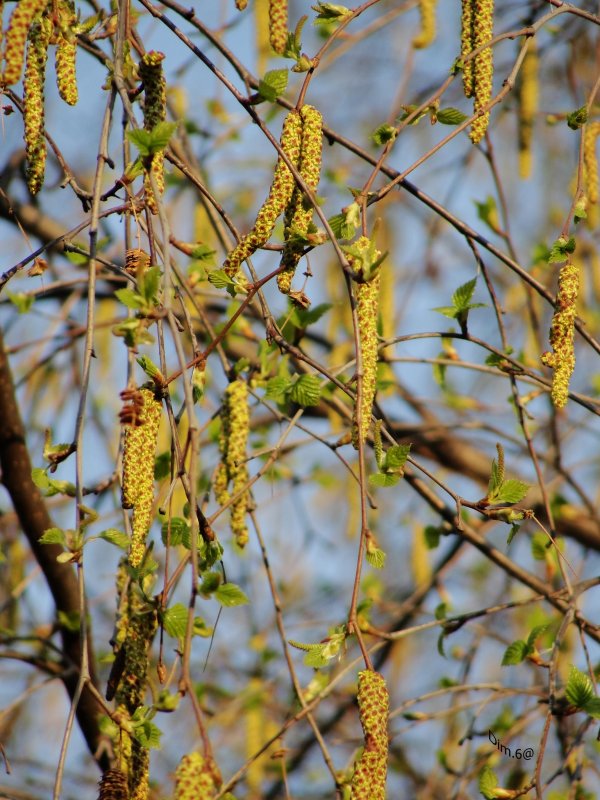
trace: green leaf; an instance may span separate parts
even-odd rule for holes
[[[278,69],[266,72],[263,78],[259,81],[258,92],[261,97],[266,101],[270,102],[274,102],[278,97],[284,93],[287,87],[289,74],[287,69]]]
[[[498,233],[500,229],[496,202],[493,196],[489,195],[484,202],[475,201],[478,216],[494,233]]]
[[[291,58],[296,60],[300,58],[301,54],[301,41],[302,31],[306,22],[308,19],[308,15],[303,15],[299,20],[293,32],[289,31],[286,45],[283,54],[283,58]]]
[[[478,783],[478,787],[481,794],[488,800],[494,800],[496,797],[496,790],[498,786],[498,780],[496,775],[488,765],[485,765],[479,774]]]
[[[596,719],[600,719],[600,698],[594,697],[586,702],[583,709],[588,715]]]
[[[442,602],[437,605],[435,609],[434,614],[436,620],[442,620],[446,619],[448,610],[448,605],[446,602]]]
[[[312,9],[317,12],[317,16],[313,23],[316,25],[333,21],[339,21],[352,12],[345,6],[337,4],[319,2],[316,6],[311,6]]]
[[[156,749],[160,748],[160,738],[163,732],[154,723],[148,720],[144,720],[143,722],[133,727],[132,734],[133,738],[144,748],[152,748]]]
[[[506,503],[510,504],[520,502],[526,495],[530,488],[528,484],[516,479],[508,479],[500,484],[494,492],[493,502],[500,503]]]
[[[104,540],[124,550],[128,550],[130,543],[129,537],[123,532],[117,529],[111,528],[112,529],[107,529],[98,534],[99,538]]]
[[[290,315],[290,321],[299,329],[303,330],[320,319],[333,307],[331,303],[322,303],[310,309],[303,309],[294,307]]]
[[[541,532],[537,532],[531,539],[531,552],[534,559],[540,561],[545,561],[548,554],[548,547],[549,541],[545,534]]]
[[[34,295],[29,295],[21,292],[19,293],[12,293],[7,291],[6,293],[10,301],[17,309],[19,314],[27,313],[33,304],[35,299]]]
[[[477,278],[475,278],[458,287],[452,296],[452,302],[455,308],[459,310],[465,310],[469,308],[469,305],[475,289]]]
[[[397,137],[397,131],[392,125],[385,123],[376,128],[374,132],[370,135],[372,140],[376,146],[382,146],[393,140]]]
[[[548,259],[548,263],[558,263],[565,262],[570,254],[574,252],[576,248],[575,238],[572,235],[570,238],[560,237],[552,245]]]
[[[315,375],[301,375],[290,388],[289,393],[290,400],[303,407],[315,406],[319,404],[321,396],[320,381]]]
[[[178,125],[178,122],[160,121],[150,132],[149,150],[151,155],[152,154],[163,151],[167,146]]]
[[[150,358],[146,355],[142,355],[136,359],[137,362],[146,374],[146,375],[152,379],[158,378],[162,380],[162,374],[158,368]]]
[[[303,663],[307,666],[317,669],[327,666],[330,659],[324,653],[325,649],[325,645],[318,645],[312,649],[306,655],[303,660]]]
[[[431,550],[436,549],[439,545],[441,536],[441,532],[439,528],[434,526],[429,525],[425,527],[423,532],[425,540],[426,547]]]
[[[531,631],[528,637],[527,642],[527,646],[530,648],[534,648],[536,640],[543,634],[549,630],[550,624],[546,623],[534,627]]]
[[[197,244],[192,250],[190,257],[198,261],[212,263],[214,262],[214,258],[216,251],[205,244]]]
[[[190,528],[186,520],[179,517],[173,517],[170,522],[170,546],[184,545],[189,550],[191,535]],[[167,546],[169,528],[169,524],[166,520],[161,527],[161,537],[164,545]]]
[[[158,454],[155,459],[154,472],[154,479],[158,481],[162,480],[170,475],[171,461],[171,455],[170,451],[165,451],[165,452]]]
[[[386,453],[384,463],[384,471],[398,471],[404,467],[410,452],[411,444],[407,444],[405,445],[394,445],[389,448]]]
[[[379,472],[369,475],[369,484],[373,486],[384,488],[396,485],[400,481],[400,476],[396,474]]]
[[[114,294],[120,302],[128,308],[136,310],[146,307],[146,302],[142,296],[139,293],[132,289],[126,288],[115,290]]]
[[[568,680],[565,689],[566,698],[570,703],[578,708],[583,708],[595,695],[592,682],[588,675],[582,672],[575,666],[571,664]]]
[[[587,106],[583,106],[568,114],[566,119],[568,127],[573,130],[579,130],[588,120],[588,113]]]
[[[438,638],[437,643],[437,650],[440,656],[446,658],[446,652],[445,654],[444,644],[446,636],[446,632],[442,630]]]
[[[291,379],[279,376],[270,379],[267,381],[266,392],[266,397],[280,403],[285,399],[285,395],[291,387]]]
[[[54,527],[45,530],[38,540],[40,544],[59,544],[65,546],[66,542],[66,536],[64,530]]]
[[[520,528],[519,524],[513,523],[511,527],[511,529],[507,538],[507,545],[510,545],[516,535],[520,529]]]
[[[225,288],[230,288],[235,286],[235,284],[231,277],[222,269],[213,270],[208,273],[208,279],[210,283],[218,289]]]
[[[375,546],[373,547],[367,547],[366,559],[370,566],[376,569],[383,569],[385,565],[386,557],[387,557],[385,551]]]
[[[179,639],[184,638],[187,630],[188,609],[180,602],[166,609],[162,617],[162,622],[165,632],[171,637]]]
[[[241,588],[235,584],[231,583],[224,583],[219,586],[216,591],[214,596],[220,604],[226,607],[232,607],[246,604],[249,602],[248,598]]]
[[[447,108],[436,111],[437,121],[443,124],[450,125],[456,125],[460,124],[468,118],[468,117],[457,109],[452,107]]]
[[[521,663],[526,657],[530,651],[527,643],[521,640],[517,640],[510,644],[505,651],[501,662],[501,666],[514,665]]]
[[[148,305],[156,302],[158,289],[159,289],[161,278],[161,272],[160,268],[155,266],[147,270],[140,279],[138,283],[139,292],[143,297]]]
[[[138,149],[140,156],[145,157],[151,154],[150,148],[152,139],[151,132],[141,129],[127,131],[127,137],[132,144]]]

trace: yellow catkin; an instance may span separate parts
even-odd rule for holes
[[[473,48],[473,0],[462,0],[461,17],[461,58],[463,59],[469,55]],[[473,94],[473,61],[471,60],[463,64],[463,88],[465,96],[469,99]]]
[[[379,271],[366,282],[354,284],[359,333],[360,350],[362,365],[362,381],[360,403],[355,404],[352,426],[352,444],[358,450],[360,440],[365,442],[371,422],[372,408],[376,391],[378,351],[378,335],[377,328],[379,312],[380,284],[380,272]],[[371,242],[367,237],[361,236],[355,244],[356,249],[367,251],[371,246]],[[379,250],[375,250],[373,256],[376,261],[381,254]],[[360,428],[358,424],[358,411],[360,407]],[[353,264],[353,257],[349,256],[349,264]]]
[[[532,145],[534,121],[538,108],[539,93],[538,72],[538,61],[537,48],[534,40],[532,40],[522,65],[518,90],[519,115],[518,120],[519,173],[522,179],[526,179],[530,176],[532,164]]]
[[[292,280],[303,251],[304,245],[295,243],[292,236],[306,236],[313,216],[314,207],[299,187],[295,185],[284,219],[284,230],[286,241],[280,264],[283,269],[277,276],[278,289],[286,295],[290,292]],[[301,148],[298,169],[308,188],[314,193],[319,183],[322,157],[322,114],[312,106],[306,104],[301,110],[302,125]]]
[[[145,548],[145,542],[152,520],[154,466],[156,446],[161,415],[161,403],[156,399],[153,391],[149,389],[140,389],[142,403],[136,424],[127,425],[124,438],[123,461],[122,504],[124,508],[133,508],[132,536],[129,560],[131,566],[138,567],[143,559]]]
[[[351,800],[385,800],[385,791],[389,743],[387,730],[389,711],[389,697],[385,681],[381,674],[370,670],[364,670],[359,673],[357,698],[361,723],[364,735],[364,748],[362,754],[356,763],[351,783]]]
[[[590,204],[597,204],[599,195],[598,161],[596,151],[597,138],[600,133],[600,122],[593,122],[585,124],[583,149],[586,192],[587,199]]]
[[[175,773],[175,787],[174,800],[212,800],[223,782],[218,768],[213,759],[205,758],[199,751],[182,756]]]
[[[558,289],[554,314],[552,319],[549,337],[553,352],[546,352],[542,354],[541,359],[544,364],[554,370],[553,375],[551,395],[554,406],[559,409],[564,407],[568,400],[569,383],[575,364],[574,337],[574,327],[577,310],[577,300],[579,291],[580,275],[579,267],[569,261],[561,267],[558,280]]]
[[[166,83],[163,71],[162,64],[165,57],[164,53],[157,51],[148,51],[142,58],[139,65],[139,74],[144,86],[144,129],[150,131],[158,124],[166,119]],[[158,213],[157,202],[152,187],[151,174],[154,179],[159,196],[164,193],[164,152],[161,150],[153,154],[149,168],[145,168],[144,182],[146,205],[153,215]]]
[[[39,192],[44,182],[46,158],[46,142],[44,132],[44,84],[48,49],[51,33],[51,23],[47,18],[43,18],[38,22],[32,23],[29,32],[24,82],[24,133],[27,162],[26,178],[29,191],[33,196]]]
[[[221,462],[215,474],[213,489],[217,501],[222,504],[229,501],[228,485],[232,484],[232,491],[234,495],[242,491],[248,482],[248,472],[246,462],[246,453],[250,422],[248,399],[248,385],[241,379],[236,379],[228,385],[223,399],[221,417],[221,431],[219,441],[219,447],[221,455]],[[246,515],[248,510],[249,496],[248,491],[244,491],[231,506],[230,519],[231,530],[239,547],[244,547],[248,540],[248,530],[246,522]]]
[[[271,53],[269,34],[269,4],[270,0],[255,0],[254,5],[255,47],[257,60],[256,65],[256,74],[261,75],[265,73],[267,67],[267,63]]]
[[[5,49],[5,67],[2,80],[6,87],[17,83],[21,76],[27,37],[32,23],[48,4],[48,0],[20,0],[16,4],[11,16],[6,34]]]
[[[287,0],[270,0],[269,5],[269,34],[271,47],[277,54],[281,55],[284,53],[287,42],[288,32],[288,5]]]
[[[76,61],[77,41],[73,30],[76,20],[74,4],[68,0],[64,0],[58,4],[59,31],[57,37],[55,57],[55,66],[57,85],[60,97],[69,105],[76,105],[78,98],[78,91],[76,75]]]
[[[437,0],[420,0],[419,6],[421,21],[421,29],[418,35],[414,38],[412,43],[414,47],[420,49],[428,47],[434,41],[436,34],[436,18]]]
[[[223,265],[224,271],[231,277],[237,276],[242,262],[268,241],[278,218],[285,210],[290,202],[295,184],[293,175],[281,157],[277,161],[273,180],[268,196],[258,212],[254,226],[239,243],[228,255]],[[299,162],[301,142],[302,122],[300,114],[294,110],[289,112],[284,122],[280,141],[282,150],[286,154],[293,165],[297,167]]]
[[[473,59],[473,80],[474,112],[480,112],[490,101],[492,94],[493,68],[493,51],[491,47],[486,47]],[[473,0],[472,19],[473,30],[472,49],[476,49],[486,44],[493,37],[494,0]],[[471,141],[475,144],[481,141],[485,134],[489,123],[489,111],[477,117],[472,124],[470,134]]]

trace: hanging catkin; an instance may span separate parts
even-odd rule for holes
[[[24,83],[24,133],[27,162],[26,178],[29,191],[33,195],[37,194],[43,185],[46,160],[46,143],[44,131],[44,88],[46,65],[52,25],[49,20],[44,17],[32,24],[29,31]]]
[[[287,0],[270,0],[269,5],[269,34],[271,47],[277,54],[282,55],[285,50],[288,34],[288,7]]]
[[[150,51],[143,55],[139,65],[139,73],[144,85],[144,129],[150,131],[158,124],[166,119],[166,85],[162,65],[165,55],[158,51]],[[151,174],[154,178],[156,187],[160,196],[164,193],[164,152],[160,150],[152,155],[150,165],[145,167],[144,184],[146,203],[152,214],[158,214],[157,199],[152,188]]]
[[[387,731],[389,710],[389,698],[385,680],[380,673],[369,670],[362,670],[359,674],[357,698],[361,723],[364,734],[364,751],[355,765],[351,786],[351,800],[385,800],[385,792],[389,744]]]
[[[294,243],[293,236],[305,236],[308,232],[314,210],[312,204],[298,186],[294,186],[292,196],[284,216],[284,232],[286,240],[280,264],[283,269],[277,276],[278,289],[286,295],[290,292],[292,280],[303,251],[303,244]],[[315,193],[319,182],[322,156],[322,114],[312,106],[304,105],[300,112],[302,123],[301,148],[298,169],[308,188]]]
[[[182,756],[175,773],[175,787],[174,800],[212,800],[222,783],[222,779],[218,768],[213,759],[205,758],[199,751]]]
[[[151,389],[144,388],[140,390],[124,392],[121,397],[129,403],[124,408],[121,416],[126,425],[123,449],[122,508],[133,508],[132,535],[129,562],[135,568],[141,564],[145,550],[145,541],[152,522],[153,490],[155,453],[162,407]]]
[[[434,41],[436,34],[436,18],[437,0],[420,0],[419,6],[421,21],[421,28],[419,34],[414,38],[412,43],[415,48],[420,49],[428,47]]]
[[[63,0],[58,5],[58,24],[59,30],[57,36],[55,58],[55,65],[57,85],[60,96],[66,103],[73,106],[78,102],[78,91],[76,75],[76,59],[77,41],[73,29],[76,19],[74,3]]]
[[[26,43],[29,31],[32,23],[48,4],[48,0],[20,0],[16,4],[11,16],[6,34],[5,49],[5,67],[2,80],[6,87],[17,83],[21,77]]]
[[[481,51],[464,66],[463,81],[465,95],[474,97],[474,113],[481,112],[490,101],[492,94],[493,68],[493,51],[491,47],[483,47],[493,37],[494,0],[463,0],[462,9],[461,51],[463,56],[482,47]],[[473,143],[479,143],[484,136],[489,123],[489,110],[482,113],[473,121],[469,135]]]
[[[461,12],[461,58],[464,58],[470,54],[473,48],[473,0],[462,0]],[[463,88],[465,96],[469,99],[473,94],[473,61],[470,60],[464,63],[463,70]]]
[[[277,162],[273,180],[267,198],[258,213],[253,227],[232,251],[228,255],[223,265],[224,271],[232,278],[238,274],[242,262],[267,242],[272,232],[278,217],[284,212],[290,201],[294,187],[294,177],[285,162],[280,156]],[[280,142],[282,150],[287,156],[292,164],[297,168],[300,154],[302,123],[300,114],[296,111],[290,111],[284,122]]]
[[[553,369],[553,375],[551,395],[553,403],[556,408],[562,408],[567,404],[570,379],[575,365],[574,338],[574,329],[580,280],[579,267],[568,260],[560,269],[558,281],[558,289],[554,313],[551,324],[550,333],[550,343],[554,352],[546,352],[542,354],[541,359],[544,364]]]
[[[530,177],[532,162],[532,149],[533,129],[535,118],[538,108],[539,91],[538,76],[538,58],[536,45],[534,40],[532,40],[522,65],[518,90],[518,136],[519,158],[519,175],[523,179]]]

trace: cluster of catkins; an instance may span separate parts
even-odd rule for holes
[[[277,219],[285,212],[285,235],[286,241],[281,261],[282,272],[278,276],[279,290],[286,294],[290,292],[292,279],[303,251],[303,237],[308,233],[313,213],[313,207],[301,188],[296,185],[294,178],[284,159],[280,155],[268,196],[258,212],[254,226],[228,255],[223,265],[225,272],[232,278],[236,277],[243,261],[266,243],[272,234]],[[317,189],[320,174],[322,150],[322,117],[319,111],[310,105],[304,105],[299,112],[295,110],[289,112],[284,122],[280,142],[282,151],[300,174],[306,185],[313,192]]]
[[[36,195],[43,185],[46,159],[46,144],[44,128],[44,90],[46,66],[49,46],[56,45],[55,62],[57,83],[60,96],[68,105],[76,105],[78,97],[76,74],[76,17],[74,3],[70,0],[19,0],[12,13],[6,35],[2,81],[3,86],[12,86],[20,80],[25,59],[23,101],[24,133],[27,162],[27,183],[30,193]]]
[[[146,388],[138,390],[127,390],[121,395],[126,403],[121,413],[121,419],[125,427],[123,451],[122,500],[123,509],[133,508],[132,533],[129,562],[134,567],[138,567],[142,562],[145,551],[145,541],[152,522],[153,490],[155,455],[162,407],[153,390]]]
[[[562,408],[566,405],[568,398],[569,382],[575,366],[574,337],[574,329],[580,280],[579,267],[569,261],[560,268],[558,283],[558,289],[554,313],[551,324],[550,335],[550,343],[554,352],[546,352],[542,354],[542,362],[547,366],[553,368],[553,375],[551,395],[553,403],[557,408]]]
[[[364,750],[355,765],[351,783],[351,800],[385,800],[385,791],[389,743],[388,734],[389,697],[385,681],[381,674],[372,670],[362,670],[359,674],[357,698],[361,723],[364,734]]]
[[[223,398],[221,414],[221,430],[219,440],[219,447],[221,458],[213,482],[213,488],[216,500],[222,506],[230,501],[229,485],[231,485],[233,495],[241,493],[230,506],[230,525],[238,547],[244,547],[248,540],[248,531],[246,519],[249,503],[249,493],[245,488],[248,482],[248,471],[246,463],[246,452],[249,430],[250,416],[248,402],[248,386],[244,380],[237,378],[228,385]]]
[[[166,120],[166,83],[162,66],[165,55],[158,51],[149,51],[143,55],[138,67],[139,75],[144,87],[144,129],[150,131],[158,124]],[[164,151],[158,151],[153,154],[149,163],[144,165],[144,188],[146,205],[152,214],[158,214],[157,203],[152,186],[151,175],[154,179],[156,188],[160,196],[164,193]]]
[[[355,405],[352,427],[352,444],[357,450],[360,442],[365,440],[371,423],[371,414],[376,391],[378,352],[378,333],[377,329],[379,313],[380,287],[380,272],[377,268],[373,274],[362,274],[362,267],[356,270],[358,281],[354,283],[354,291],[358,323],[359,339],[362,368],[362,382],[360,395]],[[364,259],[368,254],[367,262],[375,263],[381,255],[380,251],[373,248],[372,240],[362,235],[353,245],[353,250],[360,252]],[[356,267],[360,261],[356,256],[348,255],[348,261],[351,267]]]
[[[462,0],[461,35],[461,58],[466,58],[473,51],[487,44],[493,35],[494,0]],[[473,58],[463,63],[463,85],[465,96],[474,98],[474,113],[481,112],[490,101],[492,94],[493,64],[493,52],[491,47],[486,47]],[[489,123],[489,110],[479,115],[472,123],[470,137],[473,143],[479,143],[484,136]]]

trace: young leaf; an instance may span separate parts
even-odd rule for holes
[[[259,81],[258,92],[265,101],[271,102],[275,102],[277,98],[285,92],[287,86],[289,74],[287,69],[280,69],[276,70],[271,70],[265,73],[264,77]]]
[[[588,113],[587,106],[583,106],[578,109],[572,112],[567,115],[567,126],[573,130],[577,130],[583,126],[588,120]]]
[[[429,525],[425,527],[424,532],[423,532],[427,548],[431,550],[436,549],[439,545],[441,536],[441,532],[439,528],[434,526]]]
[[[319,404],[321,396],[320,383],[318,378],[314,375],[309,375],[305,374],[300,376],[293,384],[290,388],[289,393],[290,400],[303,407],[314,406]]]
[[[38,541],[43,544],[59,544],[64,546],[66,543],[66,537],[65,533],[62,529],[54,527],[52,528],[46,529],[40,537]]]
[[[569,255],[575,251],[576,247],[575,237],[571,237],[568,239],[564,237],[560,237],[552,245],[548,259],[548,263],[561,263],[566,261]]]
[[[231,583],[224,583],[219,586],[214,594],[215,597],[220,604],[226,607],[232,607],[246,604],[249,602],[248,598],[241,588],[235,584]]]
[[[372,140],[376,146],[382,146],[393,140],[397,137],[397,130],[392,126],[387,123],[384,123],[376,128],[374,132],[370,135]]]
[[[115,295],[119,301],[128,308],[136,310],[146,307],[146,302],[142,296],[139,293],[132,289],[126,288],[115,290]]]
[[[525,659],[528,654],[528,644],[520,639],[510,644],[505,651],[501,663],[502,666],[513,665],[519,664]]]
[[[170,526],[168,521],[163,522],[161,529],[161,536],[164,546],[169,541],[170,546],[184,545],[188,550],[190,546],[190,540],[191,534],[189,526],[185,519],[177,517],[170,519]],[[170,527],[170,538],[168,540],[169,532]]]
[[[462,310],[470,307],[469,305],[475,289],[477,279],[475,278],[458,287],[452,296],[452,302],[455,308]]]
[[[130,539],[125,533],[119,530],[110,528],[112,529],[107,529],[101,532],[98,536],[102,539],[124,550],[128,550],[130,543]]]
[[[171,137],[175,131],[178,123],[166,121],[160,121],[150,132],[150,138],[148,147],[150,154],[154,154],[163,150],[166,148]]]
[[[385,455],[384,470],[391,472],[401,470],[405,464],[411,449],[411,444],[404,445],[394,445],[389,448]]]
[[[498,503],[504,503],[511,504],[519,502],[524,498],[530,488],[528,484],[516,479],[510,479],[501,483],[496,489],[494,493],[493,500],[489,498],[491,502]]]
[[[478,783],[478,787],[480,792],[486,800],[493,800],[497,797],[496,790],[498,786],[498,780],[496,775],[488,765],[485,765],[479,774]]]
[[[565,690],[566,698],[570,703],[578,708],[582,708],[595,696],[592,682],[588,675],[582,672],[575,666],[571,664],[568,681]]]
[[[376,546],[371,546],[367,545],[366,559],[370,566],[376,569],[384,569],[386,558],[387,557],[385,552]]]
[[[156,749],[160,748],[160,738],[163,732],[154,723],[146,719],[139,724],[133,726],[132,737],[144,748],[152,748]]]
[[[127,132],[127,137],[131,143],[135,145],[142,157],[148,157],[151,153],[150,149],[151,143],[151,132],[143,129],[135,129]]]
[[[369,475],[369,484],[373,486],[384,488],[396,485],[400,481],[400,476],[392,473],[379,472]]]
[[[159,289],[161,277],[161,272],[159,267],[152,267],[146,271],[139,281],[139,289],[140,293],[145,299],[147,304],[152,304],[156,302],[158,289]]]
[[[22,292],[16,293],[6,292],[7,295],[12,304],[16,307],[19,314],[27,313],[34,302],[35,298],[33,295],[28,295]]]
[[[209,271],[208,278],[209,282],[218,289],[223,288],[231,288],[235,286],[235,284],[231,277],[221,269],[216,270]]]
[[[291,379],[280,376],[278,376],[268,380],[266,388],[266,397],[280,403],[285,399],[285,395],[289,390],[291,386]]]
[[[436,113],[437,121],[443,124],[450,125],[456,125],[460,124],[467,119],[467,116],[454,107],[449,107],[445,109],[439,109]]]
[[[188,609],[181,603],[178,603],[165,610],[162,618],[162,622],[165,632],[171,637],[179,639],[184,637],[186,633],[188,613]]]

